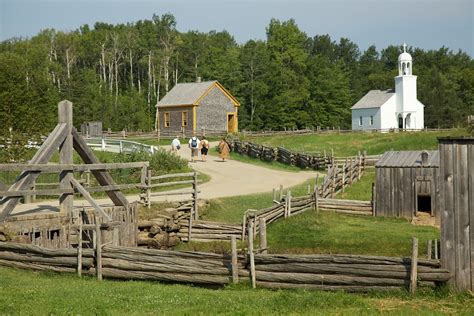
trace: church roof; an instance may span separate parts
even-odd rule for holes
[[[182,105],[198,105],[199,101],[210,91],[212,87],[217,86],[234,102],[237,106],[240,105],[236,99],[217,81],[212,81],[201,82],[183,83],[179,83],[172,88],[157,104],[157,107],[164,107]]]
[[[352,109],[376,108],[382,107],[381,106],[386,102],[395,94],[393,90],[389,89],[391,90],[372,90],[370,91],[364,96],[355,104],[350,108]]]

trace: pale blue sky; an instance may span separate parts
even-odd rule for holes
[[[196,30],[206,32],[212,30],[228,30],[240,44],[250,39],[264,39],[266,27],[272,17],[283,20],[294,18],[301,29],[311,36],[318,34],[328,34],[335,39],[346,37],[357,43],[362,51],[374,43],[379,50],[390,44],[399,44],[406,42],[411,46],[427,49],[437,49],[444,45],[455,51],[461,49],[474,57],[474,0],[312,0],[239,0],[140,0],[134,1],[112,0],[0,0],[0,41],[13,37],[30,37],[38,33],[41,29],[50,28],[64,31],[73,30],[84,24],[92,26],[95,22],[120,23],[132,22],[142,19],[151,19],[153,13],[160,14],[169,12],[176,16],[179,31]]]

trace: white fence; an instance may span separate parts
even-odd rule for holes
[[[87,145],[93,149],[103,151],[120,153],[129,152],[142,151],[153,154],[159,149],[155,146],[145,144],[132,141],[111,139],[101,138],[86,138]]]

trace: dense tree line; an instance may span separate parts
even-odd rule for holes
[[[29,39],[13,39],[0,43],[0,133],[5,134],[11,128],[16,131],[31,133],[49,131],[57,119],[56,103],[62,99],[69,99],[74,103],[75,121],[77,127],[82,121],[99,120],[108,128],[115,130],[154,130],[155,103],[178,82],[193,82],[200,76],[204,80],[218,80],[236,96],[242,104],[239,116],[239,127],[246,129],[271,129],[336,126],[350,127],[350,107],[369,90],[394,88],[393,78],[397,73],[397,58],[401,51],[399,46],[391,45],[379,51],[374,45],[363,51],[346,37],[336,41],[328,35],[309,36],[300,30],[294,21],[271,20],[267,28],[267,40],[250,40],[240,46],[227,31],[203,33],[197,31],[177,32],[175,19],[170,13],[133,23],[115,25],[96,23],[92,29],[87,24],[69,33],[48,29]],[[474,114],[474,63],[470,56],[461,51],[455,53],[443,47],[437,50],[409,49],[414,59],[414,74],[418,75],[418,97],[425,105],[425,123],[431,127],[445,127],[464,124],[467,114]]]

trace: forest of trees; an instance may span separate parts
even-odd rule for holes
[[[336,126],[350,128],[350,107],[369,90],[394,88],[393,78],[397,73],[397,58],[401,51],[398,43],[379,50],[374,45],[362,52],[355,43],[346,38],[336,40],[327,35],[310,36],[301,31],[293,20],[285,21],[271,20],[266,30],[266,40],[251,40],[239,45],[227,31],[203,33],[196,31],[178,32],[174,15],[166,14],[133,23],[116,25],[97,23],[92,27],[83,24],[78,30],[68,33],[47,29],[29,39],[11,39],[0,43],[0,134],[8,133],[9,128],[22,133],[35,134],[50,131],[57,121],[57,103],[64,98],[74,103],[74,122],[77,127],[84,121],[101,120],[105,128],[149,131],[154,129],[155,104],[178,82],[193,82],[200,76],[204,80],[219,80],[242,104],[239,115],[239,128],[244,129],[273,129]],[[418,99],[425,104],[425,122],[428,127],[446,127],[464,125],[468,114],[474,114],[474,60],[463,51],[453,52],[445,47],[435,50],[409,49],[414,61],[414,74],[418,76]]]

